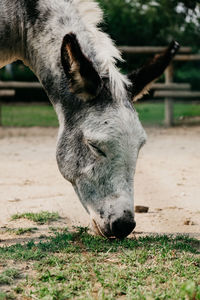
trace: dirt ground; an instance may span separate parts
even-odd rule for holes
[[[149,212],[145,214],[136,213],[137,226],[135,230],[137,234],[156,233],[185,233],[200,239],[200,127],[188,127],[167,129],[155,128],[147,129],[148,141],[141,151],[139,156],[135,178],[135,205],[142,205],[149,206]],[[55,153],[57,129],[47,128],[12,129],[0,128],[0,227],[26,227],[33,224],[29,221],[20,220],[10,222],[10,218],[13,214],[25,212],[38,212],[44,210],[58,212],[62,217],[59,225],[64,226],[89,226],[89,217],[82,207],[70,183],[64,180],[58,170],[55,158]]]

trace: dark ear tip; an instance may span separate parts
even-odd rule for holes
[[[168,50],[169,48],[169,50],[173,56],[177,53],[180,47],[180,45],[177,41],[173,40],[170,44]]]
[[[65,45],[70,43],[76,40],[76,35],[74,33],[70,32],[71,33],[66,34],[63,39],[63,44],[65,44]]]
[[[171,43],[174,45],[172,46],[179,48],[180,46],[180,45],[177,41],[173,40]]]

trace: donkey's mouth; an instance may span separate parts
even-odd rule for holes
[[[100,227],[97,222],[93,219],[92,218],[92,222],[94,230],[96,233],[97,234],[105,238],[110,239],[115,239],[115,237],[113,236],[109,236],[111,235],[106,236],[102,231]]]
[[[97,222],[93,219],[92,218],[92,222],[94,229],[94,231],[99,235],[103,237],[107,238],[109,238],[105,236],[105,235],[100,228],[100,227]]]

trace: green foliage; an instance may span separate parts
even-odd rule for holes
[[[62,233],[56,232],[53,236],[47,237],[45,241],[41,241],[38,243],[31,241],[24,245],[20,244],[13,245],[9,247],[4,247],[0,248],[0,257],[6,259],[25,260],[23,261],[32,260],[39,260],[47,256],[48,253],[54,253],[61,252],[68,253],[83,252],[88,251],[86,252],[101,253],[99,252],[107,253],[107,251],[113,253],[120,251],[139,249],[143,249],[149,250],[153,249],[160,252],[161,255],[166,252],[175,250],[187,252],[195,254],[199,253],[198,246],[199,248],[199,243],[197,240],[182,236],[174,238],[167,236],[149,236],[136,239],[114,240],[110,240],[97,236],[92,236],[85,232],[80,233],[79,229],[74,232],[67,231]],[[51,256],[48,256],[48,260],[52,260]]]
[[[2,108],[2,122],[3,126],[19,126],[23,127],[40,126],[47,127],[45,126],[50,126],[54,127],[58,126],[58,122],[56,114],[51,105],[33,105],[29,104],[31,105],[20,105],[16,106],[10,105],[3,105]]]
[[[180,293],[183,299],[187,296],[188,299],[200,299],[200,285],[195,286],[195,282],[191,281],[188,281],[184,283],[181,288],[181,292]]]
[[[58,213],[53,212],[51,213],[47,211],[43,211],[39,213],[28,213],[16,214],[12,216],[12,220],[15,220],[23,218],[33,221],[39,224],[43,224],[48,223],[55,221],[56,221],[60,218]]]
[[[5,233],[5,232],[17,235],[22,235],[28,233],[33,233],[38,230],[36,229],[38,228],[33,227],[33,228],[31,227],[29,228],[5,228],[5,230],[0,230],[0,233]]]
[[[14,293],[14,299],[18,299],[17,295],[20,294],[21,299],[25,298],[44,299],[92,299],[129,299],[194,299],[199,300],[200,296],[198,282],[198,278],[200,262],[199,257],[199,241],[183,236],[171,237],[173,236],[149,236],[136,239],[112,240],[92,236],[87,233],[87,228],[78,228],[74,231],[70,232],[65,229],[61,233],[54,228],[54,235],[50,237],[46,237],[45,241],[36,242],[32,241],[24,245],[20,244],[0,248],[0,256],[2,260],[11,263],[19,264],[23,261],[23,265],[28,264],[26,276],[21,276],[17,271],[16,275],[5,270],[2,274],[12,276],[11,285],[15,278],[19,278],[18,286],[11,289],[10,292]],[[0,299],[7,299],[2,292]],[[7,280],[1,284],[7,284]]]
[[[199,47],[200,25],[200,18],[198,14],[194,9],[195,4],[194,1],[169,0],[131,0],[127,1],[121,0],[99,0],[100,5],[102,6],[105,12],[107,25],[105,28],[119,44],[124,45],[165,45],[172,39],[176,39],[183,45],[189,45],[195,47]]]
[[[16,297],[12,294],[3,292],[0,290],[0,300],[16,300]]]
[[[33,233],[38,230],[38,229],[34,227],[35,228],[19,228],[14,231],[15,234],[18,235],[22,235],[28,233]]]
[[[185,83],[190,83],[193,89],[199,90],[200,88],[200,71],[199,73],[200,67],[200,61],[196,61],[198,62],[187,62],[183,64],[181,64],[179,63],[177,67],[175,64],[175,70],[176,70],[174,78],[174,81],[179,82],[183,82],[181,83],[187,82]]]
[[[33,73],[28,67],[24,65],[19,61],[12,63],[12,72],[10,73],[7,72],[5,68],[0,69],[0,80],[6,81],[10,80],[23,81],[37,81],[37,79],[35,75]]]
[[[17,269],[11,268],[9,269],[7,269],[3,271],[0,275],[0,285],[9,285],[14,281],[12,280],[16,279],[20,277],[20,273]]]
[[[126,0],[98,0],[105,13],[105,18],[106,22],[103,26],[103,29],[108,32],[118,45],[145,46],[166,46],[173,40],[177,40],[181,46],[188,46],[192,47],[194,52],[200,52],[200,46],[199,40],[200,34],[200,6],[199,1],[187,0]],[[191,64],[189,69],[185,68],[187,64],[183,62],[178,67],[184,66],[175,75],[176,80],[181,82],[184,76],[183,83],[187,78],[187,82],[190,82],[194,88],[199,88],[200,73],[199,70],[199,62]],[[137,68],[149,60],[152,55],[145,55],[138,54],[136,55],[124,54],[125,61],[128,63],[121,65],[125,72],[129,72]]]

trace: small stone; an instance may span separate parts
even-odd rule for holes
[[[20,202],[22,200],[18,198],[14,198],[16,199],[9,200],[7,201],[12,203],[13,202]]]
[[[184,221],[184,225],[188,225],[187,226],[191,225],[195,225],[195,223],[189,219],[187,219]]]
[[[147,213],[149,211],[149,207],[145,206],[142,206],[138,205],[136,206],[135,207],[135,212],[138,213]]]

